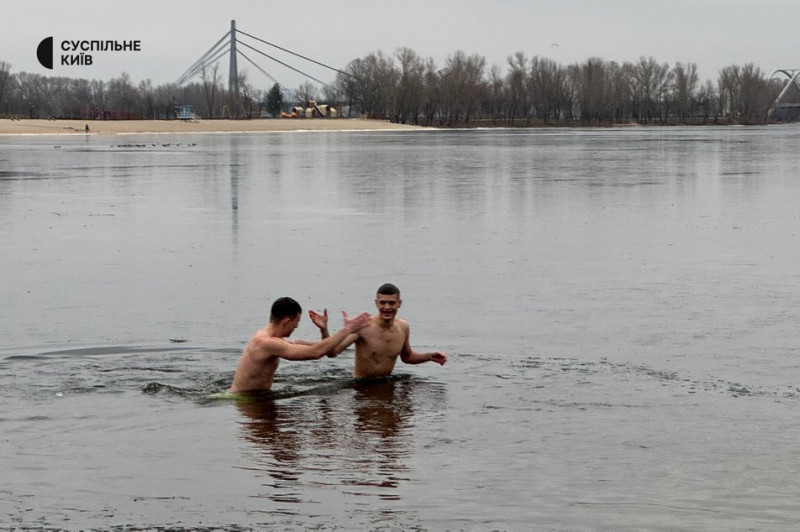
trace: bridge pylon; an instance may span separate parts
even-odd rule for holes
[[[236,21],[231,19],[230,38],[230,49],[229,72],[229,78],[228,82],[230,95],[231,94],[238,96],[239,89],[238,82],[238,75],[236,39]]]

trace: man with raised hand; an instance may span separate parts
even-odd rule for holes
[[[328,356],[335,356],[355,342],[355,362],[353,374],[356,378],[384,376],[391,374],[398,358],[406,364],[416,364],[432,361],[444,366],[448,356],[442,351],[422,352],[415,351],[410,344],[410,327],[407,321],[396,317],[402,302],[399,288],[389,282],[378,288],[375,302],[378,312],[370,318],[368,325],[362,329],[349,334],[338,344]],[[326,332],[320,314],[313,313],[312,318],[318,325],[324,338]]]
[[[348,336],[356,333],[370,324],[370,314],[365,312],[349,320],[343,311],[344,327],[331,336],[327,332],[327,311],[324,315],[325,328],[323,332],[323,339],[317,342],[291,341],[287,339],[297,327],[302,316],[302,308],[293,298],[282,297],[273,302],[269,323],[252,337],[244,349],[239,361],[230,390],[232,392],[269,391],[280,359],[293,360],[309,360],[318,359],[329,353]],[[313,313],[311,319],[318,327],[322,322],[321,315]]]

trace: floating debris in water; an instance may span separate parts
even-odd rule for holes
[[[138,148],[159,147],[159,145],[155,143],[148,144],[126,144],[110,145],[111,148]],[[172,147],[193,147],[197,146],[197,143],[162,143],[160,146],[165,148]],[[58,148],[61,146],[55,146]]]

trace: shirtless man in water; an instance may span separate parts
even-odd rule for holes
[[[353,375],[357,378],[391,375],[398,356],[405,364],[416,364],[432,361],[444,366],[447,360],[447,355],[441,351],[425,352],[416,352],[409,344],[410,330],[408,322],[395,317],[402,304],[399,290],[394,284],[387,283],[379,287],[375,302],[378,313],[371,317],[367,326],[359,331],[348,334],[327,356],[335,356],[355,342],[355,363]],[[324,338],[326,334],[322,320],[318,320]]]
[[[318,359],[326,355],[349,335],[354,334],[370,324],[370,314],[365,312],[349,320],[343,311],[344,327],[333,335],[327,333],[327,312],[322,315],[310,311],[312,321],[323,330],[323,338],[320,342],[292,341],[286,340],[297,327],[302,316],[301,306],[292,298],[282,297],[273,302],[269,323],[252,337],[244,349],[238,364],[230,392],[264,391],[270,388],[281,358],[289,360],[309,360]]]

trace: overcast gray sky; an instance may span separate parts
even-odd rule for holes
[[[377,50],[390,54],[399,47],[409,47],[424,57],[432,57],[440,67],[455,50],[486,57],[487,67],[496,64],[506,71],[506,58],[516,52],[547,57],[565,65],[595,57],[622,62],[650,56],[673,67],[676,62],[697,63],[701,79],[716,81],[719,70],[726,65],[753,63],[768,75],[777,68],[800,68],[800,0],[482,0],[358,0],[338,1],[305,0],[297,2],[257,0],[3,0],[0,39],[0,60],[11,63],[12,71],[107,80],[126,71],[136,83],[148,78],[156,85],[174,81],[228,31],[232,18],[243,31],[333,66],[343,67],[350,61]],[[139,40],[141,52],[94,52],[92,66],[59,66],[61,40]],[[293,88],[306,79],[245,48],[247,54],[282,84]],[[51,71],[39,66],[35,51],[41,39],[52,35],[56,44],[56,67]],[[331,72],[293,60],[266,47],[262,49],[328,82],[334,78]],[[241,59],[240,70],[246,70],[252,83],[259,88],[269,88],[273,82]],[[220,64],[223,74],[227,72],[227,59]]]

